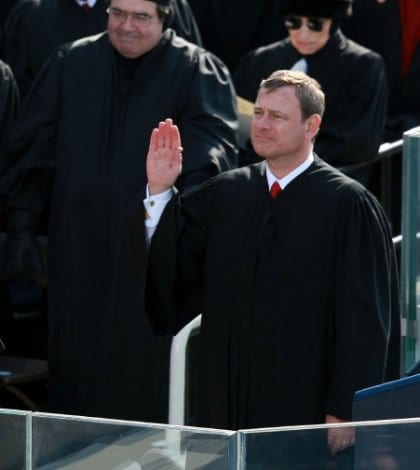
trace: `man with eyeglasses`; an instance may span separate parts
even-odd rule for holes
[[[17,0],[6,20],[2,39],[3,57],[9,64],[14,72],[22,96],[26,95],[37,73],[45,61],[56,47],[80,38],[103,32],[107,26],[107,14],[108,0]],[[187,0],[174,0],[173,4],[174,16],[172,27],[178,35],[201,46],[201,35]]]
[[[20,274],[26,268],[32,276],[44,271],[34,235],[40,215],[50,207],[48,238],[49,381],[51,411],[82,415],[164,422],[167,418],[167,386],[170,337],[158,338],[153,333],[144,307],[146,247],[145,239],[129,240],[129,214],[132,205],[142,205],[142,196],[137,195],[145,183],[145,159],[150,131],[162,119],[172,116],[182,130],[184,137],[184,170],[178,181],[180,188],[186,190],[235,165],[236,99],[229,71],[217,57],[180,37],[169,27],[173,16],[172,0],[110,0],[107,32],[68,44],[54,53],[44,67],[29,95],[12,137],[12,147],[15,163],[0,183],[0,194],[6,194],[8,201],[8,222],[7,260],[9,275]]]
[[[383,137],[387,99],[386,81],[383,60],[378,54],[346,38],[340,28],[341,23],[352,14],[352,0],[279,0],[279,8],[288,32],[287,38],[255,50],[242,58],[234,74],[234,82],[238,95],[253,102],[256,96],[255,92],[261,79],[277,69],[288,69],[304,71],[314,78],[321,84],[326,96],[326,109],[323,122],[315,144],[315,151],[334,167],[369,161],[375,158]],[[251,145],[240,154],[241,164],[254,163],[258,159]],[[368,185],[370,169],[364,168],[351,175]]]

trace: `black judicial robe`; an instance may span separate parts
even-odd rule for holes
[[[351,418],[353,392],[357,390],[399,376],[399,327],[398,292],[393,247],[388,222],[376,199],[362,186],[317,158],[310,167],[287,186],[275,201],[268,194],[264,162],[224,173],[178,201],[175,197],[165,210],[151,243],[148,292],[155,328],[172,331],[180,326],[176,310],[172,306],[173,286],[180,291],[199,284],[203,286],[201,339],[201,386],[196,399],[201,404],[198,425],[230,429],[323,423],[326,412],[344,419]],[[174,269],[175,233],[178,233],[178,268]]]
[[[12,11],[5,25],[4,38],[4,57],[13,69],[21,91],[25,96],[36,74],[50,54],[59,46],[80,38],[100,33],[106,30],[108,16],[106,12],[107,0],[98,0],[91,10],[85,11],[73,0],[21,0],[19,5]],[[174,0],[174,19],[173,28],[178,35],[190,41],[201,45],[201,38],[193,15],[186,0]]]
[[[0,169],[2,169],[5,163],[5,156],[7,152],[8,140],[14,118],[15,118],[18,110],[19,102],[19,94],[14,76],[8,64],[0,60]]]
[[[36,211],[45,210],[51,182],[52,189],[48,243],[49,360],[51,403],[52,410],[75,414],[156,421],[165,420],[167,416],[168,339],[154,336],[144,309],[144,280],[145,250],[144,237],[138,240],[136,256],[129,251],[128,214],[131,203],[143,204],[136,196],[145,183],[145,158],[152,129],[162,120],[172,116],[183,134],[185,168],[179,182],[182,188],[196,185],[232,166],[235,158],[234,142],[236,125],[235,98],[228,70],[216,57],[179,37],[171,30],[167,30],[159,45],[140,60],[129,83],[116,65],[115,52],[105,34],[79,40],[54,55],[38,77],[25,105],[13,136],[14,165],[2,181],[2,190],[7,192],[10,207]]]
[[[13,123],[18,111],[19,103],[19,94],[14,76],[10,68],[7,64],[0,60],[0,175],[2,174],[9,163],[9,139]],[[0,224],[3,225],[3,222],[0,217]]]
[[[376,157],[383,135],[385,122],[387,99],[386,81],[383,60],[378,54],[348,39],[338,30],[321,50],[312,55],[305,56],[308,66],[307,73],[319,82],[326,96],[326,107],[321,128],[316,140],[315,151],[330,164],[337,166],[372,160]],[[274,71],[280,69],[289,69],[302,58],[290,43],[290,38],[258,49],[243,57],[234,74],[234,83],[238,95],[253,102],[255,100],[260,81],[266,78]],[[243,164],[257,162],[258,158],[251,148],[243,154]]]

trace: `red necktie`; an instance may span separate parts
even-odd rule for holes
[[[278,182],[276,180],[272,185],[270,189],[270,194],[273,199],[274,199],[281,193],[282,189]]]

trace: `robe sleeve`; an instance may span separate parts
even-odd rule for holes
[[[156,334],[174,334],[197,315],[201,313],[203,277],[208,220],[210,209],[212,180],[181,196],[177,193],[166,206],[150,244],[148,260],[146,297],[147,310]]]
[[[237,162],[236,135],[238,124],[236,105],[236,98],[230,74],[225,65],[214,55],[197,47],[194,59],[190,64],[189,77],[185,77],[182,102],[174,119],[179,126],[183,145],[183,172],[177,183],[177,187],[181,190],[203,183],[213,176],[236,166]]]
[[[4,170],[8,165],[9,153],[9,138],[13,124],[17,114],[19,105],[19,95],[15,79],[10,67],[6,64],[0,61],[0,175],[3,174]]]
[[[384,64],[382,58],[368,50],[355,61],[352,67],[352,76],[349,81],[351,85],[343,96],[343,100],[337,107],[333,120],[323,121],[320,132],[315,143],[315,151],[326,161],[335,166],[373,160],[372,159],[376,158],[380,145],[383,141],[388,95]]]
[[[35,211],[43,211],[47,207],[52,176],[55,165],[57,125],[59,114],[59,88],[61,69],[61,52],[52,57],[38,75],[30,94],[24,102],[13,130],[10,141],[11,161],[0,182],[0,192],[7,195],[9,207]]]
[[[10,11],[5,21],[2,42],[4,43],[3,52],[4,60],[9,64],[13,71],[21,94],[25,96],[29,89],[32,79],[33,73],[30,54],[31,47],[30,46],[27,32],[29,23],[33,17],[34,12],[38,5],[39,0],[21,0],[15,2],[16,4]]]
[[[202,47],[202,40],[200,32],[196,21],[193,13],[189,5],[186,0],[177,0],[173,3],[175,15],[174,16],[173,28],[179,36],[183,37],[189,41],[194,43]]]
[[[354,393],[358,390],[399,377],[400,353],[399,349],[400,331],[400,321],[396,266],[390,228],[382,209],[374,197],[366,191],[362,190],[351,197],[348,193],[344,194],[343,209],[339,217],[337,228],[337,246],[335,264],[335,278],[332,291],[332,316],[329,326],[330,352],[327,407],[326,412],[343,419],[350,419]]]

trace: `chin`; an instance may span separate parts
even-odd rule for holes
[[[141,54],[140,54],[136,51],[129,50],[122,48],[118,49],[117,49],[120,55],[127,59],[134,59],[138,58]]]

